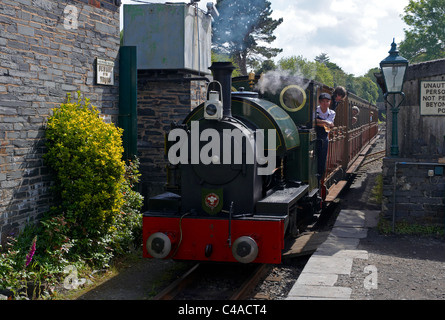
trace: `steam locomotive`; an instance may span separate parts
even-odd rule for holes
[[[206,102],[191,111],[181,124],[172,124],[171,130],[166,135],[166,154],[168,158],[166,192],[149,199],[147,211],[143,215],[143,256],[149,258],[248,263],[280,263],[286,237],[295,237],[323,206],[329,199],[323,190],[332,189],[344,178],[363,148],[377,132],[377,109],[369,103],[351,94],[337,111],[336,128],[329,133],[331,142],[326,174],[319,183],[316,174],[317,169],[316,138],[314,126],[314,115],[320,92],[331,92],[332,88],[316,82],[295,77],[288,77],[267,81],[264,76],[255,76],[232,78],[233,66],[230,62],[216,62],[210,67],[214,80],[209,83]],[[359,121],[352,119],[352,107],[360,108]],[[242,88],[251,87],[251,92]]]

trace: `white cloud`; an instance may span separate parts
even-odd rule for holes
[[[337,13],[344,14],[353,14],[357,13],[358,8],[358,4],[357,1],[351,0],[333,0],[330,6],[330,10]]]
[[[276,30],[277,39],[272,45],[279,48],[283,48],[283,53],[278,57],[285,57],[301,55],[307,59],[312,60],[321,53],[325,53],[329,56],[331,61],[340,66],[344,71],[358,76],[364,74],[370,69],[378,66],[380,61],[386,57],[394,36],[399,43],[404,37],[404,24],[401,18],[404,8],[408,4],[408,0],[383,1],[377,0],[360,1],[356,0],[331,0],[313,1],[299,0],[291,3],[280,0],[271,0],[274,19],[282,17],[284,21]]]

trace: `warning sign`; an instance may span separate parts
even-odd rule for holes
[[[110,85],[114,85],[114,62],[101,59],[97,58],[97,78],[96,80],[97,84]]]
[[[421,81],[420,86],[420,107],[421,115],[441,115],[445,116],[445,81]]]

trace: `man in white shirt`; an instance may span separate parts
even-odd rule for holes
[[[326,164],[329,142],[329,132],[334,126],[334,122],[336,113],[329,108],[331,101],[331,96],[327,93],[321,93],[319,97],[319,105],[316,110],[316,114],[315,121],[316,126],[315,128],[317,136],[317,157],[318,161],[317,166],[317,177],[319,182],[323,178],[326,168]]]

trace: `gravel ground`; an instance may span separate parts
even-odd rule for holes
[[[259,283],[254,291],[251,295],[251,300],[285,300],[290,290],[291,290],[302,271],[310,256],[302,257],[283,260],[282,264],[274,266],[267,276]]]
[[[358,250],[367,250],[369,254],[368,260],[355,259],[350,276],[342,275],[335,285],[352,288],[351,298],[355,300],[445,300],[445,242],[443,238],[408,236],[386,236],[380,235],[374,230],[370,230],[366,239],[361,240]]]

